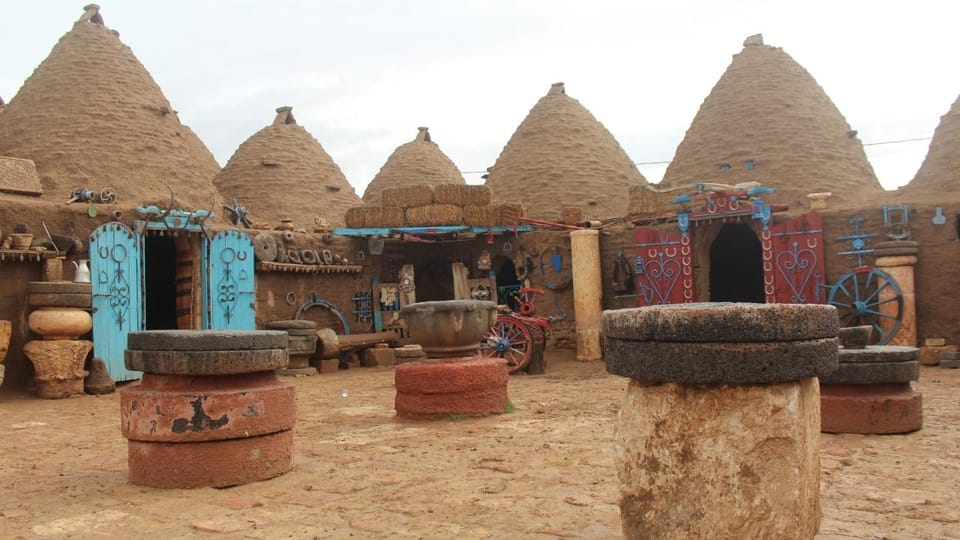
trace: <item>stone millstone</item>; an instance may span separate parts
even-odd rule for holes
[[[141,382],[123,387],[120,391],[121,407],[121,432],[129,440],[176,443],[222,440],[258,436],[290,430],[294,427],[296,414],[295,389],[291,383],[280,381],[271,371],[252,374],[214,377],[175,376],[145,374]]]
[[[919,248],[915,247],[891,247],[889,248],[878,248],[874,249],[874,253],[875,257],[890,257],[911,256],[915,256],[919,254]]]
[[[272,330],[288,330],[292,329],[315,330],[317,329],[317,324],[315,321],[305,320],[281,320],[277,321],[271,321],[264,324],[264,328]]]
[[[283,331],[226,331],[204,330],[154,330],[128,333],[127,349],[146,351],[215,351],[281,349],[287,347],[288,334]]]
[[[653,306],[638,308],[603,311],[602,330],[604,337],[641,341],[698,342],[759,342],[798,341],[837,337],[839,324],[836,308],[827,305],[727,303],[692,303]]]
[[[312,355],[317,349],[317,343],[318,339],[316,335],[310,336],[289,336],[287,348],[290,354],[303,354]]]
[[[114,392],[116,388],[115,383],[109,374],[105,361],[98,357],[91,359],[89,373],[84,381],[84,390],[86,394],[97,395],[108,394]]]
[[[839,349],[839,364],[850,363],[906,362],[915,361],[918,359],[919,352],[918,348],[906,346],[867,346],[866,348],[860,349]]]
[[[124,354],[125,366],[130,370],[163,375],[229,375],[269,371],[285,368],[289,362],[288,350],[283,349],[244,350],[212,350],[189,351],[167,350],[127,350]]]
[[[133,484],[159,488],[174,488],[229,487],[277,477],[291,470],[293,465],[293,430],[268,435],[208,442],[174,443],[128,441],[128,456],[129,478]]]
[[[504,413],[507,402],[507,387],[509,375],[505,362],[491,359],[475,358],[467,360],[411,362],[398,365],[395,374],[396,391],[395,408],[398,418],[439,419],[448,418],[452,415],[479,416]]]
[[[919,376],[919,363],[915,361],[907,361],[903,362],[851,363],[841,363],[836,371],[828,375],[820,377],[821,385],[846,384],[863,385],[903,383],[918,380]]]
[[[80,283],[69,281],[37,281],[28,283],[27,293],[59,294],[63,293],[72,294],[81,294],[90,295],[92,292],[92,287],[90,283]]]
[[[92,306],[92,295],[88,293],[87,294],[73,293],[32,293],[28,295],[28,302],[31,306],[38,307],[67,307],[88,308]]]
[[[873,244],[873,249],[900,248],[911,247],[916,248],[920,245],[917,241],[907,240],[892,240],[890,241],[884,241]]]
[[[604,355],[607,371],[611,374],[654,382],[674,382],[692,384],[757,384],[787,382],[822,376],[835,370],[838,365],[837,338],[782,342],[739,343],[686,343],[624,340],[608,337],[604,343]]]
[[[627,539],[671,538],[813,538],[820,524],[820,457],[819,448],[820,416],[817,379],[809,378],[802,381],[768,385],[742,385],[704,388],[672,383],[650,386],[631,379],[617,420],[614,441],[623,535]]]
[[[821,430],[826,433],[889,434],[908,433],[922,428],[923,421],[922,408],[922,394],[911,389],[909,383],[897,384],[857,385],[821,385]]]

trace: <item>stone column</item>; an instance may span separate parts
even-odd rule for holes
[[[890,275],[895,281],[901,292],[903,309],[900,327],[888,343],[890,345],[900,345],[912,347],[917,346],[916,313],[914,267],[918,260],[916,256],[907,255],[876,257],[875,266]],[[891,287],[885,287],[880,292],[879,296],[881,312],[895,315],[897,308],[896,302],[883,303],[884,300],[889,300],[895,297],[895,293]],[[882,321],[885,329],[892,328],[892,322]]]
[[[631,378],[617,421],[615,445],[622,525],[624,538],[813,538],[820,525],[819,484],[820,397],[817,377],[837,369],[837,315],[833,306],[780,304],[718,304],[669,305],[611,311],[603,313],[604,356],[609,373]]]
[[[599,244],[599,231],[592,229],[584,229],[570,232],[573,279],[573,287],[578,361],[597,361],[602,359],[600,340],[600,328],[602,308],[602,285]]]

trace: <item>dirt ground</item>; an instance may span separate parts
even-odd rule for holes
[[[298,404],[295,469],[273,480],[226,489],[162,490],[134,486],[127,481],[126,442],[119,433],[119,396],[85,396],[62,400],[42,400],[26,394],[0,395],[0,538],[164,538],[181,537],[276,538],[621,538],[612,441],[615,420],[627,380],[606,374],[601,363],[579,364],[566,352],[549,354],[546,376],[512,376],[508,392],[517,409],[513,413],[480,419],[409,422],[394,418],[393,367],[359,368],[295,380]],[[822,435],[822,520],[819,538],[960,538],[960,371],[924,366],[918,386],[924,396],[924,429],[905,436]]]

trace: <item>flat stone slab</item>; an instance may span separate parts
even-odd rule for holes
[[[277,330],[300,329],[310,329],[314,330],[318,327],[316,321],[304,320],[279,320],[277,321],[271,321],[264,324],[265,329]]]
[[[789,382],[826,375],[838,367],[838,349],[836,337],[801,341],[742,343],[676,342],[633,341],[608,337],[604,343],[604,354],[607,371],[612,374],[653,382],[673,382],[691,384],[759,384]]]
[[[919,376],[919,363],[915,361],[907,361],[903,362],[851,363],[841,363],[836,371],[820,377],[820,385],[845,384],[865,385],[880,384],[906,383],[917,380]]]
[[[689,303],[603,311],[602,332],[606,338],[643,341],[696,342],[762,342],[797,341],[837,337],[839,324],[836,308],[826,305],[727,303]]]
[[[80,283],[69,281],[64,281],[38,281],[28,282],[28,293],[36,293],[57,294],[61,293],[78,294],[83,294],[90,295],[92,291],[91,283]]]
[[[121,433],[129,440],[178,443],[232,439],[263,435],[293,429],[296,415],[295,388],[291,383],[280,381],[271,371],[253,374],[215,377],[174,376],[145,374],[141,382],[120,388],[121,414]]]
[[[919,354],[919,349],[907,346],[867,346],[866,348],[860,349],[847,349],[841,348],[839,351],[839,361],[841,364],[848,363],[872,363],[895,362],[908,362],[918,360]]]
[[[124,354],[125,366],[130,370],[162,375],[229,375],[251,373],[262,371],[270,371],[287,367],[289,362],[289,353],[284,349],[199,351],[143,350],[126,350]]]
[[[88,308],[92,307],[92,295],[88,293],[31,293],[28,296],[28,302],[31,306],[38,307],[65,307]]]
[[[188,330],[154,330],[128,333],[127,349],[147,351],[214,351],[278,349],[287,347],[288,336],[286,332],[274,330],[244,331]]]

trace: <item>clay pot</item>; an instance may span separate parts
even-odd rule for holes
[[[411,339],[420,345],[429,358],[447,358],[466,357],[474,355],[479,348],[480,340],[495,323],[497,314],[495,303],[486,301],[465,300],[422,302],[411,304],[401,309],[400,316],[404,321]]]
[[[11,321],[4,320],[0,320],[0,365],[3,362],[7,353],[12,333],[12,325]],[[2,377],[0,377],[0,381],[2,381]]]
[[[12,234],[8,237],[10,237],[12,242],[11,244],[11,248],[17,250],[25,250],[29,249],[32,243],[33,235],[29,233],[25,233],[23,234]]]
[[[28,326],[33,333],[42,336],[44,340],[69,340],[76,339],[92,330],[92,316],[87,312],[78,308],[52,307],[43,307],[34,311],[29,315]]]

